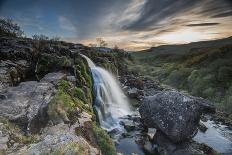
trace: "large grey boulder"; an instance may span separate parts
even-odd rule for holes
[[[168,91],[163,91],[153,96],[145,97],[144,102],[139,109],[143,123],[150,128],[155,128],[159,130],[170,139],[174,142],[177,143],[190,139],[194,136],[197,131],[198,124],[200,120],[200,117],[203,112],[214,112],[215,109],[204,99],[191,96],[182,94],[182,93],[172,90],[166,90]]]
[[[62,123],[52,126],[46,126],[42,131],[41,129],[40,141],[36,143],[27,145],[16,152],[13,152],[12,155],[18,154],[20,155],[24,154],[29,155],[35,155],[54,154],[65,154],[63,155],[86,154],[93,155],[100,154],[100,151],[89,143],[83,136],[78,136],[75,132],[79,129],[83,130],[83,129],[79,127],[82,126],[82,128],[86,121],[87,122],[91,122],[91,118],[92,116],[86,113],[81,113],[80,117],[78,118],[80,122],[77,122],[71,125]]]
[[[47,123],[48,119],[47,112],[47,108],[49,103],[54,96],[56,92],[56,89],[54,84],[52,84],[55,80],[57,85],[58,81],[63,79],[64,75],[59,74],[55,73],[50,73],[49,76],[44,76],[46,77],[50,77],[40,82],[34,81],[23,82],[21,83],[16,87],[10,87],[0,91],[0,116],[1,116],[8,119],[8,120],[13,121],[22,125],[32,132],[37,131],[41,127]]]

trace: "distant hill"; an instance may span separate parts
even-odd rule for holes
[[[136,52],[132,53],[132,55],[135,55],[141,57],[146,57],[159,54],[184,54],[187,52],[188,52],[199,49],[200,48],[212,48],[219,47],[225,45],[231,44],[232,42],[232,36],[230,37],[216,40],[206,41],[195,42],[187,44],[173,45],[164,45],[156,47],[153,47],[149,49]]]
[[[203,97],[208,99],[215,103],[219,109],[223,109],[229,113],[232,119],[232,37],[223,39],[210,41],[197,42],[188,44],[180,45],[168,45],[151,48],[151,49],[141,52],[132,53],[133,62],[128,61],[128,67],[130,71],[136,72],[141,75],[144,75],[160,82],[178,89],[186,91],[193,95]]]

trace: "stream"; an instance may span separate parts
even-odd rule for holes
[[[89,58],[84,55],[82,55],[87,61],[92,72],[94,83],[94,93],[96,97],[94,104],[94,110],[96,111],[98,120],[102,128],[108,131],[111,136],[116,144],[117,151],[125,155],[130,155],[133,153],[140,155],[145,155],[145,154],[141,147],[137,143],[137,136],[141,134],[141,129],[137,129],[130,131],[125,130],[125,122],[131,122],[131,116],[139,117],[138,110],[132,107],[127,98],[124,94],[120,87],[120,85],[116,78],[110,73],[106,70],[102,68],[95,65]],[[226,125],[217,124],[213,121],[208,121],[206,122],[201,122],[208,128],[205,133],[204,133],[199,130],[195,137],[193,139],[200,143],[204,143],[211,147],[218,152],[224,154],[232,154],[232,131],[228,129]]]

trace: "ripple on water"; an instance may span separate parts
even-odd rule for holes
[[[205,133],[198,131],[197,135],[194,138],[197,142],[204,143],[216,150],[217,152],[222,153],[231,153],[232,155],[232,131],[227,129],[226,126],[220,125],[215,124],[213,121],[209,121],[205,122],[201,122],[206,125],[208,129],[207,130]]]

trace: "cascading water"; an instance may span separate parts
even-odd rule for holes
[[[131,113],[131,112],[127,98],[124,94],[119,85],[117,81],[113,76],[113,75],[106,70],[100,67],[95,66],[95,65],[89,58],[84,55],[82,55],[87,61],[89,66],[91,69],[94,81],[94,92],[95,96],[94,109],[96,110],[101,127],[107,130],[110,130],[119,126],[120,117],[121,118]]]

